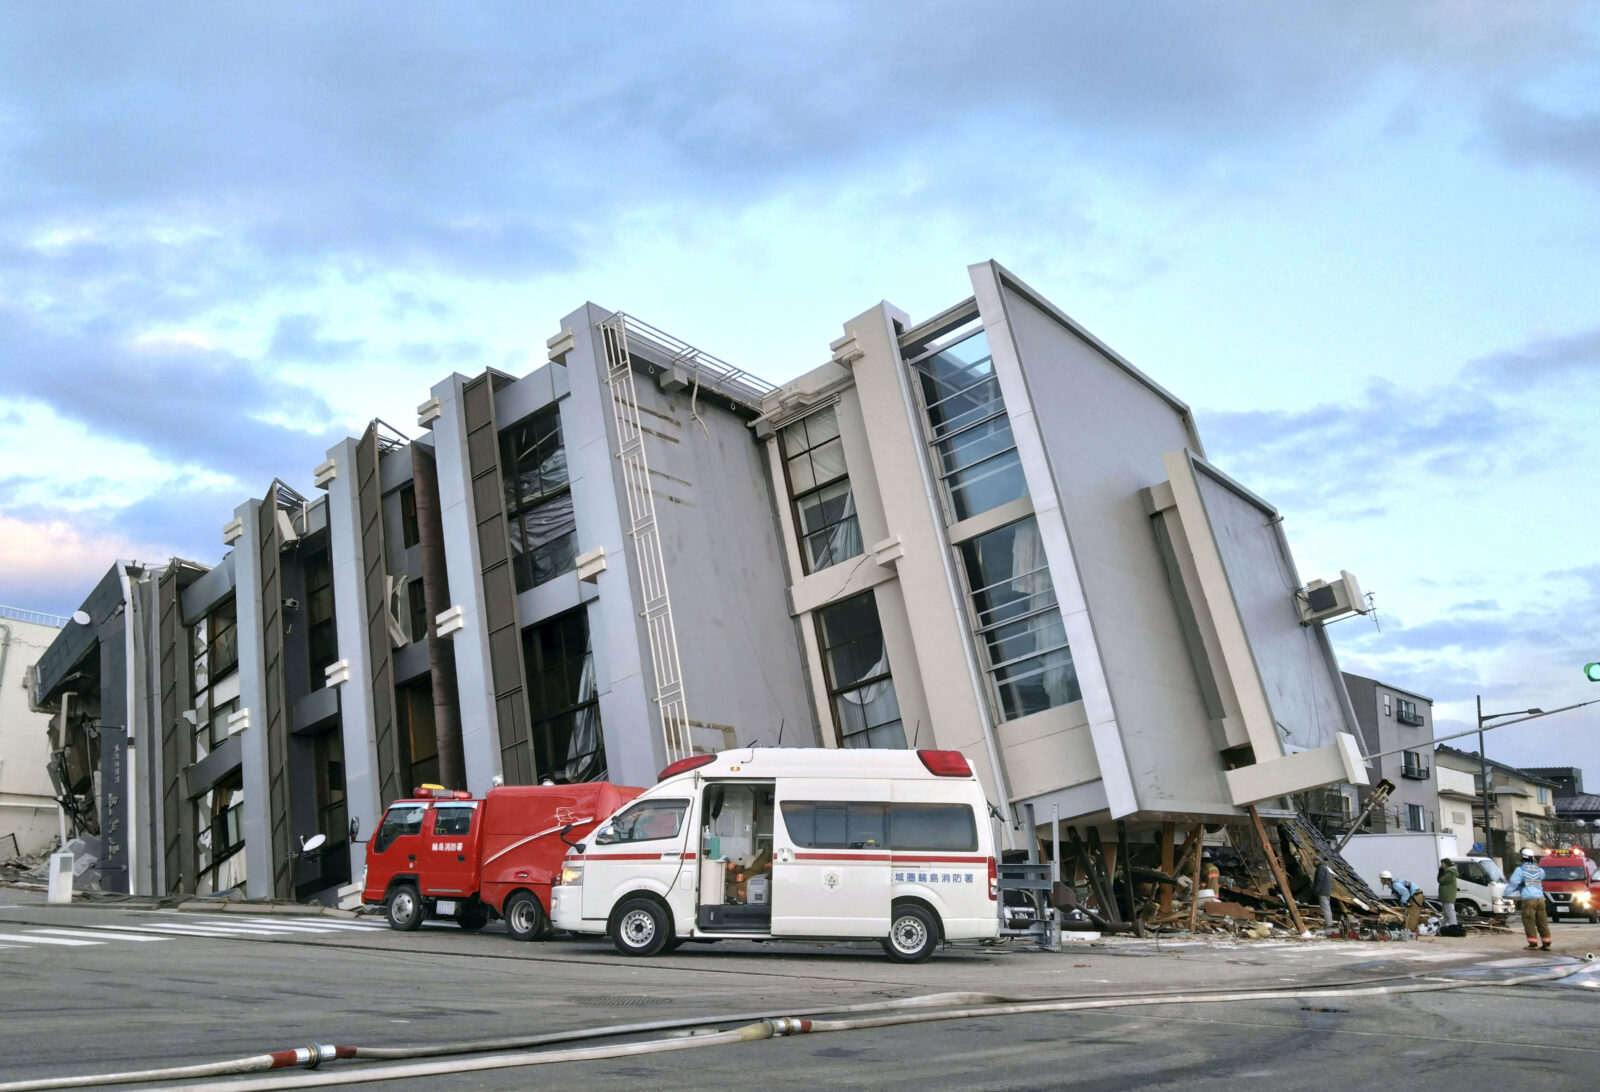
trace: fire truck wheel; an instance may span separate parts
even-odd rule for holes
[[[892,910],[889,936],[882,943],[887,954],[896,962],[915,963],[925,960],[933,953],[939,942],[938,925],[932,914],[925,908],[916,903],[898,903]]]
[[[424,908],[416,887],[409,884],[403,884],[396,887],[391,893],[386,905],[386,916],[391,928],[403,931],[413,931],[421,927],[424,916]]]
[[[465,905],[458,914],[456,920],[459,927],[468,932],[477,932],[486,926],[490,917],[490,911],[481,903],[475,899]]]
[[[661,952],[672,938],[671,926],[665,910],[655,901],[645,898],[634,898],[623,903],[615,912],[611,932],[614,945],[621,954],[636,956],[652,956]]]
[[[505,904],[503,913],[508,931],[513,938],[522,941],[530,941],[539,937],[545,930],[545,912],[537,897],[528,891],[518,891]]]

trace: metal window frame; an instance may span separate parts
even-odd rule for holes
[[[869,588],[863,592],[827,603],[811,613],[822,664],[824,687],[828,695],[830,715],[833,721],[838,743],[842,748],[846,737],[863,734],[859,732],[846,733],[839,717],[836,699],[841,695],[885,681],[894,686],[892,665],[888,661],[888,649],[874,590]],[[870,599],[879,638],[884,650],[885,671],[881,674],[853,681],[841,688],[835,685],[829,653],[836,648],[843,648],[843,644],[828,645],[822,616],[826,611],[863,599]],[[895,690],[896,700],[898,706],[898,690]]]

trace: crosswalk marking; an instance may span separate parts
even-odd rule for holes
[[[228,929],[207,925],[191,925],[184,923],[138,926],[92,927],[139,932],[149,932],[165,934],[211,937],[226,937],[240,935],[283,936],[285,932],[260,928],[236,928]]]
[[[29,933],[81,938],[88,938],[92,940],[109,939],[139,942],[160,942],[169,938],[162,936],[151,936],[120,932],[111,932],[108,927],[97,927],[93,929],[38,928],[28,929]]]
[[[0,933],[0,941],[7,942],[20,942],[26,944],[36,944],[66,946],[93,946],[99,941],[41,936],[34,936]]]
[[[319,919],[314,922],[308,921],[292,923],[301,927],[323,929],[363,931],[376,928],[381,929],[387,927],[387,923],[380,921],[367,922],[346,920],[333,920]],[[255,917],[243,919],[252,922],[264,924],[276,924],[284,921],[280,918]]]

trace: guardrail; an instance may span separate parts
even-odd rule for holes
[[[61,616],[40,612],[0,605],[0,617],[17,621],[48,626],[56,628],[64,628],[71,619],[66,616]]]

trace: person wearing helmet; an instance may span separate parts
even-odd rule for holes
[[[1521,862],[1508,879],[1505,895],[1509,898],[1520,901],[1520,910],[1526,936],[1528,949],[1550,949],[1552,941],[1547,907],[1542,887],[1544,872],[1538,863],[1539,855],[1532,847],[1524,847],[1520,853]]]
[[[1410,934],[1415,935],[1419,927],[1425,900],[1424,892],[1418,886],[1403,879],[1395,879],[1387,869],[1380,873],[1380,880],[1405,910],[1405,929]]]

